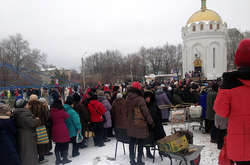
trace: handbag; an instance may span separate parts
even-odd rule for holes
[[[43,125],[36,128],[37,143],[38,144],[48,144],[49,142],[49,140],[47,132],[45,125]]]
[[[134,110],[134,123],[135,127],[139,128],[143,128],[147,127],[147,123],[144,116],[143,115],[140,108],[139,107],[135,107]]]

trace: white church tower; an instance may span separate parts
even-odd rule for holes
[[[206,0],[201,0],[202,4],[201,10],[198,11],[191,16],[188,21],[185,27],[182,28],[182,36],[184,44],[183,51],[183,74],[188,73],[193,71],[196,75],[200,74],[204,77],[210,79],[215,79],[222,76],[223,72],[227,71],[227,49],[226,42],[227,28],[227,24],[223,22],[220,16],[214,10],[207,9],[206,4]]]

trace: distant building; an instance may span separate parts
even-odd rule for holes
[[[226,43],[227,29],[227,24],[223,22],[223,21],[219,14],[212,10],[206,8],[206,0],[201,0],[202,4],[201,9],[193,14],[188,20],[186,25],[182,29],[182,36],[184,44],[183,51],[183,58],[182,56],[183,64],[183,74],[192,72],[196,75],[200,75],[209,79],[215,79],[222,76],[223,72],[227,71],[227,47]]]

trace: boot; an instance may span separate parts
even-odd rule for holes
[[[146,150],[147,158],[152,159],[154,158],[150,151],[150,147],[146,147]]]
[[[62,163],[61,160],[60,152],[56,151],[55,152],[56,160],[55,165],[60,165]]]
[[[64,164],[71,163],[72,161],[67,158],[68,154],[68,151],[63,151],[62,154],[63,160],[61,161],[63,165]]]

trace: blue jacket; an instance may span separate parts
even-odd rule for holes
[[[70,105],[65,104],[64,106],[65,110],[69,115],[70,116],[66,121],[66,125],[68,129],[70,137],[71,138],[77,136],[77,132],[82,129],[82,128],[79,115],[78,114]]]
[[[206,103],[207,97],[207,93],[203,92],[200,96],[199,104],[202,106],[202,119],[205,119],[206,117],[207,101]]]

